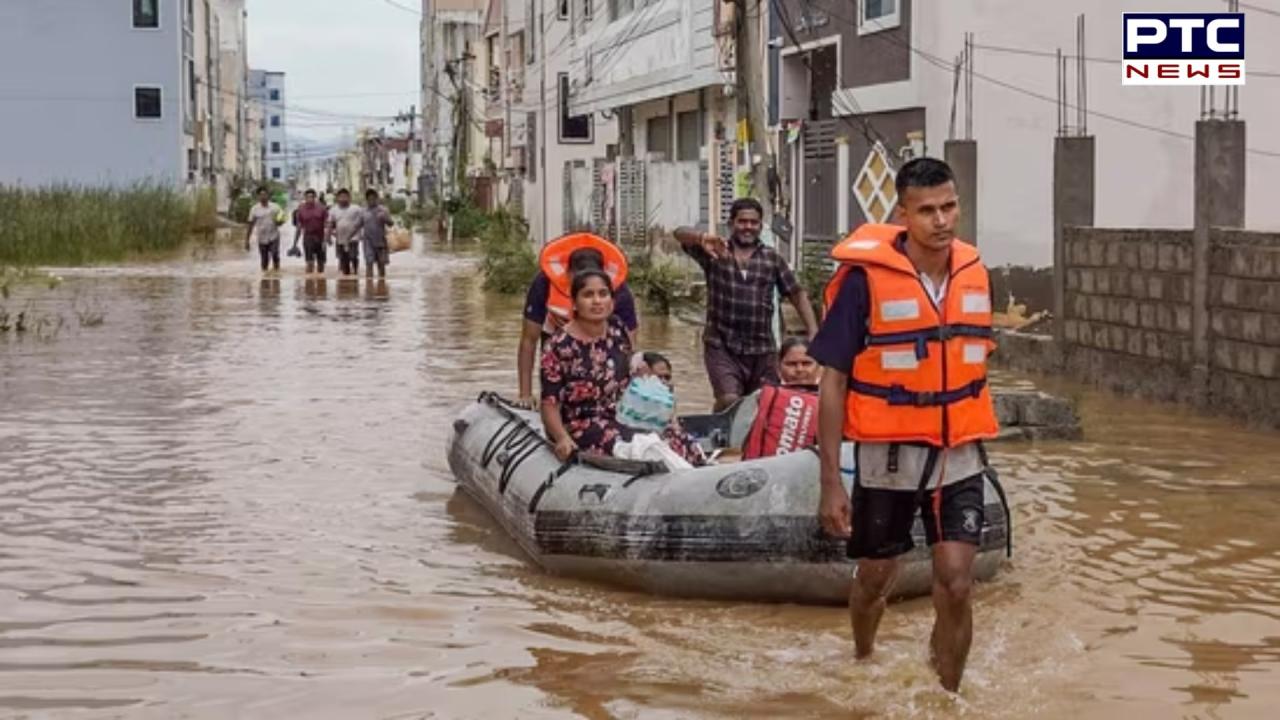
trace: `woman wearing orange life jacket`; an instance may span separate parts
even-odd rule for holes
[[[634,339],[639,324],[633,296],[625,282],[628,267],[626,257],[617,246],[605,239],[589,233],[575,233],[553,240],[544,247],[539,258],[540,269],[533,279],[526,297],[523,323],[517,358],[518,380],[518,405],[531,409],[536,406],[532,384],[533,371],[539,343],[544,342],[571,320],[572,306],[569,291],[574,274],[587,270],[601,270],[614,282],[614,313]]]
[[[992,344],[989,276],[974,247],[954,238],[960,208],[953,175],[946,163],[925,157],[906,163],[896,175],[899,216],[905,225],[863,225],[835,247],[832,257],[842,263],[826,292],[827,314],[809,353],[824,367],[820,393],[821,524],[831,534],[849,539],[849,555],[858,559],[858,573],[851,587],[850,607],[858,657],[872,653],[876,631],[897,571],[899,556],[912,548],[911,526],[920,511],[933,557],[933,594],[936,618],[930,645],[942,686],[958,689],[973,632],[969,593],[973,562],[982,531],[986,461],[979,441],[996,436],[998,428],[987,382],[986,363]],[[857,455],[851,502],[840,475],[841,440],[854,440]]]

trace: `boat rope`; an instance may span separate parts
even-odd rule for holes
[[[510,427],[517,422],[517,418],[508,418],[495,434],[489,440],[481,456],[481,466],[488,466],[498,450],[499,439],[504,437],[503,433]]]
[[[511,452],[499,478],[498,490],[500,495],[504,494],[506,489],[516,470],[523,462],[533,455],[535,451],[541,447],[540,439],[534,434],[530,433],[525,435]]]

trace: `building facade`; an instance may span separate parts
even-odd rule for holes
[[[9,69],[0,74],[0,111],[6,131],[0,135],[0,182],[29,185],[64,183],[95,186],[153,182],[190,187],[213,187],[218,181],[221,163],[214,160],[217,47],[220,40],[215,16],[207,0],[139,0],[105,3],[94,0],[47,0],[0,4],[0,65]]]
[[[887,217],[895,198],[885,190],[886,168],[923,154],[943,158],[948,141],[972,142],[976,167],[964,167],[973,187],[961,188],[969,213],[976,216],[972,236],[992,262],[1044,266],[1053,259],[1052,194],[1054,135],[1088,134],[1096,138],[1096,223],[1113,227],[1190,227],[1194,205],[1194,124],[1202,116],[1199,87],[1128,87],[1120,83],[1121,13],[1137,11],[1208,11],[1203,5],[1179,0],[1161,3],[1144,0],[1080,0],[1070,3],[894,0],[785,0],[777,4],[772,27],[778,66],[775,109],[782,124],[794,127],[792,148],[802,164],[791,165],[798,225],[809,237],[829,240],[867,219]],[[1250,124],[1246,189],[1249,227],[1280,227],[1280,205],[1263,199],[1269,191],[1268,179],[1280,170],[1280,138],[1268,118],[1280,117],[1279,47],[1254,41],[1248,45],[1250,75],[1240,94],[1240,118],[1263,121]],[[1055,67],[1057,50],[1074,57],[1081,16],[1087,41],[1082,65],[1070,56],[1065,75],[1065,123],[1055,102],[1062,76]],[[1274,19],[1243,6],[1250,34]],[[964,33],[972,33],[972,80],[966,78]],[[1080,65],[1085,74],[1083,99],[1076,90]]]
[[[284,72],[250,69],[248,76],[248,94],[252,102],[258,106],[262,117],[260,127],[262,132],[261,149],[262,159],[261,178],[283,183],[289,182],[292,176],[287,133],[286,77]]]
[[[485,116],[486,95],[481,72],[483,65],[481,37],[486,8],[486,0],[423,0],[421,28],[421,96],[423,139],[427,193],[451,197],[471,191],[469,180],[484,152],[482,120]],[[457,187],[461,178],[464,188]]]

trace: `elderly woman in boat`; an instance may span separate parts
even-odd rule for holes
[[[541,389],[541,416],[546,433],[560,459],[565,462],[577,452],[613,455],[624,445],[639,445],[639,433],[618,421],[617,413],[618,404],[631,379],[632,346],[626,329],[614,314],[614,291],[608,274],[596,269],[575,274],[570,288],[574,311],[572,320],[546,343],[540,367]],[[674,460],[693,464],[701,461],[700,449],[680,432],[664,432],[662,438],[670,452],[662,451]]]

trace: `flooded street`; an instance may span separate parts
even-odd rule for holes
[[[253,258],[236,252],[229,249],[165,263],[69,271],[57,290],[32,289],[35,307],[67,314],[73,296],[94,300],[107,314],[99,327],[66,326],[55,340],[0,335],[0,717],[488,718],[1271,717],[1280,694],[1280,437],[1196,417],[1186,410],[1082,394],[1087,442],[999,446],[996,456],[1014,505],[1015,560],[977,593],[973,656],[960,697],[941,693],[924,660],[932,606],[919,600],[891,607],[875,660],[856,665],[843,610],[661,599],[550,577],[529,566],[478,506],[455,493],[443,450],[453,413],[484,389],[512,392],[520,299],[485,295],[472,258],[431,249],[395,255],[386,281],[307,281],[294,260],[279,279],[260,279]],[[670,353],[685,410],[710,404],[695,329],[678,322],[647,318],[643,345]]]

